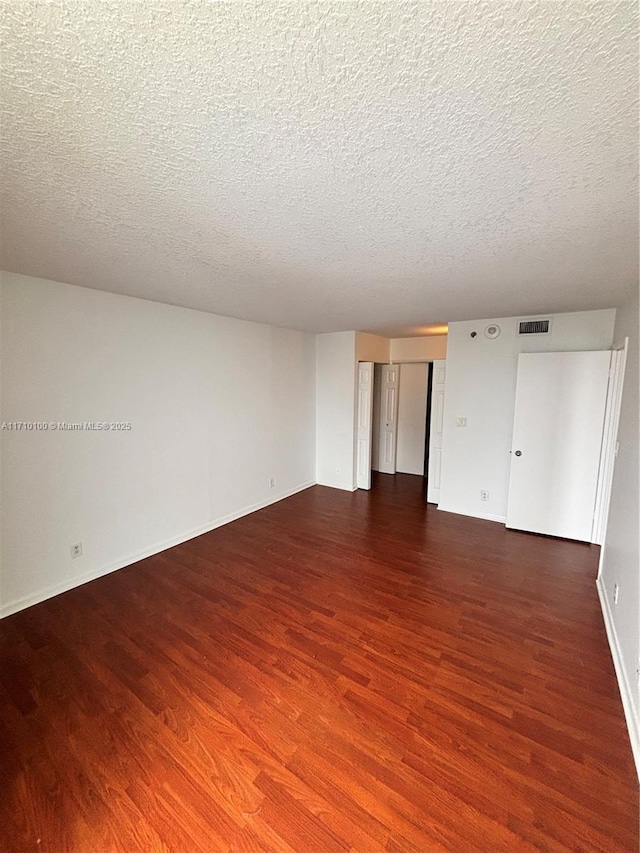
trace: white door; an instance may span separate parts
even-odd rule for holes
[[[396,474],[396,447],[399,375],[398,365],[382,365],[381,374],[381,396],[378,465],[378,470],[383,473]]]
[[[427,487],[427,502],[439,504],[441,483],[443,434],[444,399],[446,371],[446,360],[437,360],[433,362],[429,448]]]
[[[382,417],[382,364],[376,363],[374,366],[374,391],[372,443],[372,471],[379,471],[380,444],[381,445],[380,437]]]
[[[506,527],[590,542],[592,533],[611,353],[607,351],[592,352],[528,353],[519,355],[509,491]]]
[[[371,489],[371,452],[373,401],[373,384],[374,364],[369,362],[360,362],[358,366],[358,394],[357,417],[357,446],[356,450],[357,466],[357,487],[361,489]]]

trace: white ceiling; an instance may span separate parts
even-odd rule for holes
[[[0,14],[2,102],[2,267],[12,271],[309,331],[360,329],[403,335],[430,322],[616,306],[638,285],[637,5],[632,2],[301,2],[162,2],[3,3]]]

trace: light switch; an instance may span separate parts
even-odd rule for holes
[[[458,417],[456,420],[456,426],[460,428],[460,427],[465,428],[467,427],[467,418],[465,417]]]

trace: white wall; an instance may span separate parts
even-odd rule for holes
[[[447,335],[433,335],[416,337],[391,339],[367,333],[356,332],[356,357],[358,361],[370,361],[379,363],[422,362],[446,358]]]
[[[398,422],[396,467],[398,472],[420,475],[424,473],[427,396],[428,363],[405,363],[400,366],[398,409]]]
[[[446,358],[447,348],[447,335],[432,335],[417,337],[390,339],[390,359],[392,363],[405,362],[411,362],[432,361]]]
[[[347,490],[355,490],[355,409],[357,368],[356,353],[356,332],[341,332],[316,335],[316,477],[319,484]]]
[[[619,346],[627,336],[629,341],[618,435],[619,447],[614,472],[606,536],[601,558],[601,572],[598,584],[610,642],[615,663],[637,767],[640,776],[640,702],[636,669],[640,664],[640,594],[639,583],[640,561],[638,534],[640,510],[639,503],[639,449],[640,439],[639,416],[639,338],[638,295],[635,299],[618,309],[614,335],[614,345]],[[619,584],[618,603],[614,604],[614,584]]]
[[[517,336],[518,323],[522,318],[498,318],[449,324],[447,351],[447,380],[445,398],[442,483],[439,509],[503,521],[506,515],[518,352],[593,350],[609,349],[612,343],[615,310],[610,310],[539,316],[553,318],[552,334],[548,336]],[[494,341],[483,336],[487,324],[499,324],[502,334]],[[467,428],[456,427],[456,418],[467,418]],[[480,501],[480,490],[489,490],[490,501]],[[474,330],[478,336],[470,338]]]
[[[379,363],[389,363],[389,357],[390,339],[368,333],[356,332],[356,360],[361,361]]]
[[[71,422],[98,421],[132,422],[130,432],[0,431],[2,459],[2,558],[0,613],[8,613],[190,537],[314,483],[315,405],[314,337],[310,335],[91,290],[3,273],[1,281],[1,349],[2,411],[4,421]],[[71,560],[70,544],[83,541],[84,556]]]

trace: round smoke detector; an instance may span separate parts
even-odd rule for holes
[[[485,337],[489,339],[495,339],[500,336],[501,330],[499,326],[495,324],[490,324],[485,328],[484,333]]]

